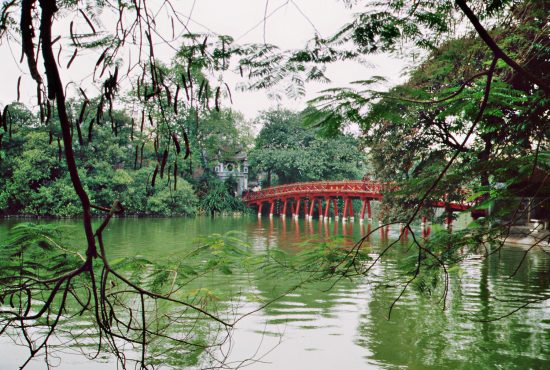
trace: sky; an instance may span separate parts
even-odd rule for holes
[[[187,27],[194,32],[206,32],[231,35],[238,44],[267,42],[277,45],[283,49],[293,49],[302,47],[318,32],[323,38],[331,35],[352,18],[352,13],[358,9],[348,9],[341,0],[175,0],[173,4],[183,19],[187,19]],[[252,119],[261,111],[280,106],[296,110],[303,109],[309,99],[315,97],[318,92],[326,88],[348,86],[351,81],[366,79],[374,75],[387,77],[389,86],[403,81],[402,71],[405,66],[405,61],[383,54],[367,57],[364,65],[354,62],[342,62],[331,65],[327,70],[328,77],[332,80],[329,84],[311,83],[306,85],[306,96],[299,99],[284,99],[276,102],[264,91],[238,91],[234,88],[241,80],[236,71],[227,72],[223,78],[232,88],[233,103],[232,108],[243,113],[247,119]],[[35,104],[35,87],[29,76],[27,64],[19,64],[20,47],[16,40],[12,40],[8,43],[4,41],[0,46],[2,72],[0,76],[0,106],[16,99],[17,83],[18,77],[22,75],[21,90],[21,102],[31,105]],[[78,55],[78,63],[74,62],[70,69],[65,68],[65,61],[69,61],[73,50],[67,46],[60,54],[62,69],[61,73],[65,83],[73,82],[72,87],[84,87],[87,92],[96,89],[89,75],[101,51],[80,51]],[[178,46],[177,38],[171,42],[167,43],[158,42],[156,56],[168,62]],[[60,14],[59,25],[55,31],[68,40],[68,25],[74,14]],[[160,28],[164,27],[168,31],[166,19],[162,9],[157,16]],[[104,23],[109,23],[109,14],[103,14]],[[161,0],[152,0],[151,4],[156,5],[161,4]]]

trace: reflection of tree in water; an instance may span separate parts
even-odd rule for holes
[[[315,321],[319,318],[335,318],[335,307],[348,304],[352,305],[356,304],[352,300],[360,281],[341,280],[335,285],[335,280],[316,282],[307,282],[301,285],[302,280],[297,276],[293,276],[289,273],[281,279],[265,278],[260,271],[256,277],[257,296],[266,301],[275,299],[288,291],[292,291],[264,308],[264,314],[269,317],[268,324],[274,324],[295,322],[305,328],[312,328],[316,327]]]
[[[144,329],[147,340],[147,364],[153,366],[160,365],[181,368],[205,363],[219,365],[223,358],[219,357],[218,346],[228,338],[230,332],[218,323],[188,308],[183,308],[179,303],[157,300],[147,300],[144,315],[149,319]],[[102,361],[110,361],[104,350],[98,351],[105,338],[98,335],[97,321],[92,310],[83,310],[81,303],[69,298],[64,301],[63,314],[60,318],[55,331],[48,341],[43,357],[47,364],[58,363],[65,353],[80,353],[89,358]],[[141,311],[139,299],[126,294],[111,282],[111,286],[107,290],[107,295],[116,295],[116,305],[111,306],[111,326],[128,335],[124,338],[115,338],[117,345],[118,355],[125,360],[120,363],[131,368],[140,360],[142,338],[131,336],[132,331],[141,331],[143,327],[140,321]],[[202,307],[225,317],[231,317],[231,299],[217,295],[218,291],[202,288],[206,285],[204,281],[196,280],[189,284],[180,293],[172,295],[176,299],[184,299],[198,307]],[[30,339],[38,340],[49,335],[48,328],[50,323],[39,321],[26,323]],[[78,291],[89,289],[84,282],[74,281],[75,297],[79,295]],[[5,332],[17,343],[25,345],[26,339],[12,334],[13,330],[9,329]],[[209,287],[220,286],[220,281],[207,277]],[[58,307],[61,302],[58,298],[51,307]],[[138,274],[134,274],[133,278],[139,279]],[[131,328],[126,331],[124,324]],[[151,275],[142,272],[144,277]]]
[[[485,322],[479,320],[490,320],[503,315],[525,302],[549,293],[550,282],[547,272],[550,266],[550,258],[542,253],[531,253],[512,280],[508,278],[513,272],[521,259],[521,249],[503,249],[500,257],[495,255],[488,259],[467,261],[462,267],[462,271],[454,273],[447,309],[443,311],[435,298],[430,299],[424,295],[411,291],[399,301],[391,316],[391,320],[387,320],[388,308],[399,292],[399,287],[382,284],[373,290],[368,313],[363,314],[360,323],[358,344],[369,349],[373,354],[368,361],[396,366],[406,366],[412,369],[493,369],[497,364],[505,368],[544,368],[550,359],[550,333],[547,316],[548,307],[543,304],[535,304],[501,320]],[[380,282],[395,281],[403,272],[398,268],[399,260],[386,260],[376,272]]]

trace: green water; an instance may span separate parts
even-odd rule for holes
[[[526,251],[520,247],[505,247],[501,253],[485,260],[476,255],[462,264],[460,273],[453,275],[447,309],[443,311],[436,301],[411,290],[399,301],[388,321],[388,308],[400,290],[394,283],[401,273],[399,261],[405,256],[406,244],[400,244],[394,253],[390,254],[365,277],[351,281],[343,280],[330,289],[330,284],[318,283],[296,290],[239,322],[224,350],[229,352],[227,362],[230,368],[237,368],[240,360],[254,357],[258,361],[244,363],[251,369],[550,369],[550,301],[535,303],[506,318],[490,323],[474,321],[493,317],[511,311],[522,302],[550,295],[550,255],[540,250],[531,251],[516,275],[509,278]],[[114,219],[104,236],[110,259],[131,255],[142,255],[155,260],[178,258],[195,245],[197,236],[238,230],[257,252],[278,248],[292,252],[304,247],[298,244],[308,240],[316,241],[336,235],[349,237],[349,243],[369,231],[369,226],[357,222],[344,225],[332,222],[257,219],[241,218]],[[258,298],[269,300],[293,284],[293,277],[265,278],[260,269],[251,274],[212,275],[205,281],[209,288],[232,301],[240,297],[236,314],[249,312],[259,308]],[[58,369],[117,369],[116,364],[107,356],[93,362],[67,347],[56,355],[55,360]],[[0,369],[15,369],[27,352],[3,337],[0,341]],[[373,254],[387,243],[377,232],[370,237]],[[77,243],[81,233],[78,221],[62,221],[58,223],[75,226],[69,234]],[[5,236],[16,221],[4,220],[0,222],[0,237]],[[40,359],[31,363],[28,369],[44,369],[44,364]],[[390,229],[389,239],[397,237],[398,229]]]

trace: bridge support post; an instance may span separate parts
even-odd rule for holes
[[[452,214],[452,210],[446,210],[445,228],[451,230],[452,228],[453,217]]]
[[[366,201],[367,207],[367,214],[369,223],[372,223],[372,214],[370,200],[367,199]]]
[[[297,219],[299,218],[300,204],[301,200],[298,196],[296,199],[296,204],[294,218]]]
[[[317,198],[318,216],[320,221],[321,220],[323,219],[323,211],[322,202],[321,198]]]
[[[333,209],[335,221],[338,221],[339,217],[338,203],[338,199],[336,198],[334,198],[333,201]]]
[[[344,206],[342,214],[342,222],[347,222],[348,211],[349,203],[349,198],[345,197],[344,200]]]
[[[324,221],[327,222],[329,221],[329,217],[330,205],[331,200],[328,196],[326,199],[325,197],[325,204],[324,217]]]
[[[313,218],[314,209],[315,203],[315,198],[311,198],[313,199],[310,199],[309,212],[309,219],[312,220]]]
[[[281,214],[280,215],[283,219],[286,218],[287,208],[288,203],[288,199],[286,198],[284,198],[283,201],[283,209]]]
[[[258,212],[257,214],[258,218],[261,218],[262,214],[262,202],[258,202]]]
[[[349,218],[350,222],[354,222],[354,214],[353,203],[353,199],[351,198],[350,197],[348,202],[349,204]]]
[[[270,200],[270,207],[269,218],[271,219],[273,218],[275,202],[273,199],[271,202]]]
[[[364,221],[366,209],[367,204],[367,200],[366,199],[362,199],[362,206],[360,216],[360,223],[363,223]]]

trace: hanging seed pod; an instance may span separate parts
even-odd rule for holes
[[[232,96],[231,91],[228,84],[226,82],[225,84],[226,88],[229,98],[231,104],[233,104]]]
[[[88,17],[82,10],[83,9],[79,9],[79,11],[85,19],[87,23],[92,30],[92,31],[95,35],[97,33],[95,28],[94,26]]]
[[[186,152],[184,158],[185,159],[187,159],[189,156],[191,152],[190,149],[189,139],[185,130],[183,130],[184,144],[185,142]]]
[[[129,53],[128,58],[128,69],[126,75],[130,75],[130,71],[131,72],[133,68],[132,67],[132,57],[131,50],[129,50],[128,53]],[[138,99],[139,97],[139,91],[138,93]],[[138,80],[138,85],[139,83],[139,78]]]
[[[205,52],[208,38],[208,36],[206,36],[202,44],[201,49],[201,53],[203,57],[205,56]]]
[[[135,153],[134,170],[138,169],[137,168],[137,165],[139,153],[139,143],[137,146],[136,144]]]
[[[139,100],[141,100],[141,83],[139,78],[137,81],[136,92],[138,99]]]
[[[92,118],[89,125],[88,130],[88,143],[91,143],[92,141],[93,131],[93,127],[95,119],[93,118]]]
[[[60,45],[59,48],[57,58],[57,63],[59,67],[61,67],[61,63],[60,58],[62,50],[62,45]]]
[[[175,132],[172,133],[172,138],[174,142],[174,146],[175,144],[177,154],[179,155],[181,151],[181,149],[179,141]]]
[[[2,125],[5,132],[8,132],[7,120],[8,112],[9,105],[6,105],[4,108],[2,115]]]
[[[190,57],[188,58],[187,73],[187,79],[189,82],[189,86],[191,90],[193,82],[192,80],[191,71],[192,57]]]
[[[169,106],[172,105],[172,96],[170,91],[167,85],[163,85],[165,89],[167,100],[167,102]]]
[[[104,95],[101,95],[97,108],[96,113],[96,120],[97,124],[101,125],[102,117],[103,117],[104,99]]]
[[[76,46],[80,46],[75,37],[73,30],[74,25],[74,21],[71,21],[70,24],[70,36],[72,41],[75,47]]]
[[[131,129],[130,138],[132,142],[134,139],[134,130],[135,124],[135,120],[132,116],[131,123]]]
[[[128,332],[132,326],[131,327],[133,320],[133,312],[131,308],[127,308],[129,309],[129,320],[127,326],[127,334]]]
[[[67,64],[66,68],[69,69],[74,60],[77,55],[78,51],[78,47],[77,49],[76,47],[68,63]]]
[[[155,186],[156,178],[159,168],[158,164],[157,164],[153,173],[152,179],[151,182],[151,186],[153,187]]]
[[[145,143],[142,143],[140,150],[140,168],[142,168],[143,164],[143,155],[144,147]]]
[[[219,101],[220,95],[220,87],[217,87],[215,95],[215,108],[219,113],[220,109]]]
[[[145,115],[145,111],[143,109],[142,112],[141,123],[140,130],[140,134],[143,134],[144,126]]]
[[[162,179],[164,175],[164,171],[166,164],[168,156],[168,151],[166,148],[163,153],[162,161],[161,162],[160,172],[160,176]]]
[[[186,95],[187,101],[191,100],[190,99],[190,96],[188,87],[187,82],[185,76],[186,75],[182,73],[182,81],[183,85]]]
[[[78,135],[79,143],[81,146],[84,144],[83,141],[81,129],[81,125],[84,119],[84,117],[86,109],[88,102],[89,101],[85,100],[84,101],[82,105],[78,120],[76,125],[77,127],[77,131]]]
[[[98,59],[96,63],[96,68],[99,67],[99,66],[103,60],[104,60],[108,51],[108,49],[105,49]]]
[[[79,89],[85,100],[89,101],[88,97],[87,96],[82,88],[79,88]]]
[[[154,146],[155,156],[158,162],[159,158],[158,152],[159,146],[159,141],[158,132],[153,142]]]
[[[1,116],[2,120],[2,127],[4,130],[4,132],[8,132],[8,116],[7,118],[8,112],[8,108],[7,104],[4,108],[4,110],[0,116]]]
[[[17,102],[21,101],[20,100],[20,88],[21,80],[21,76],[19,76],[17,83]]]
[[[40,118],[40,122],[43,123],[45,123],[45,119],[44,108],[42,102],[42,96],[39,84],[37,87],[37,101],[39,109]]]
[[[51,104],[49,100],[47,100],[46,103],[46,112],[45,123],[46,125],[49,124],[51,117],[52,113],[52,109]]]
[[[172,39],[176,38],[175,37],[175,33],[174,20],[172,16],[170,17],[171,21],[172,35]]]
[[[173,172],[174,184],[174,191],[177,190],[177,172],[178,170],[177,159],[175,159],[174,164]]]
[[[204,105],[206,109],[210,110],[210,103],[209,84],[207,81],[205,88],[205,94],[206,100]]]
[[[58,161],[61,162],[62,158],[62,150],[61,141],[59,137],[57,137],[58,149]]]
[[[201,100],[202,94],[206,84],[206,79],[203,79],[200,85],[198,95],[198,99]]]
[[[178,84],[176,88],[176,90],[174,100],[174,112],[177,116],[178,112],[178,97],[180,89],[180,85]]]

